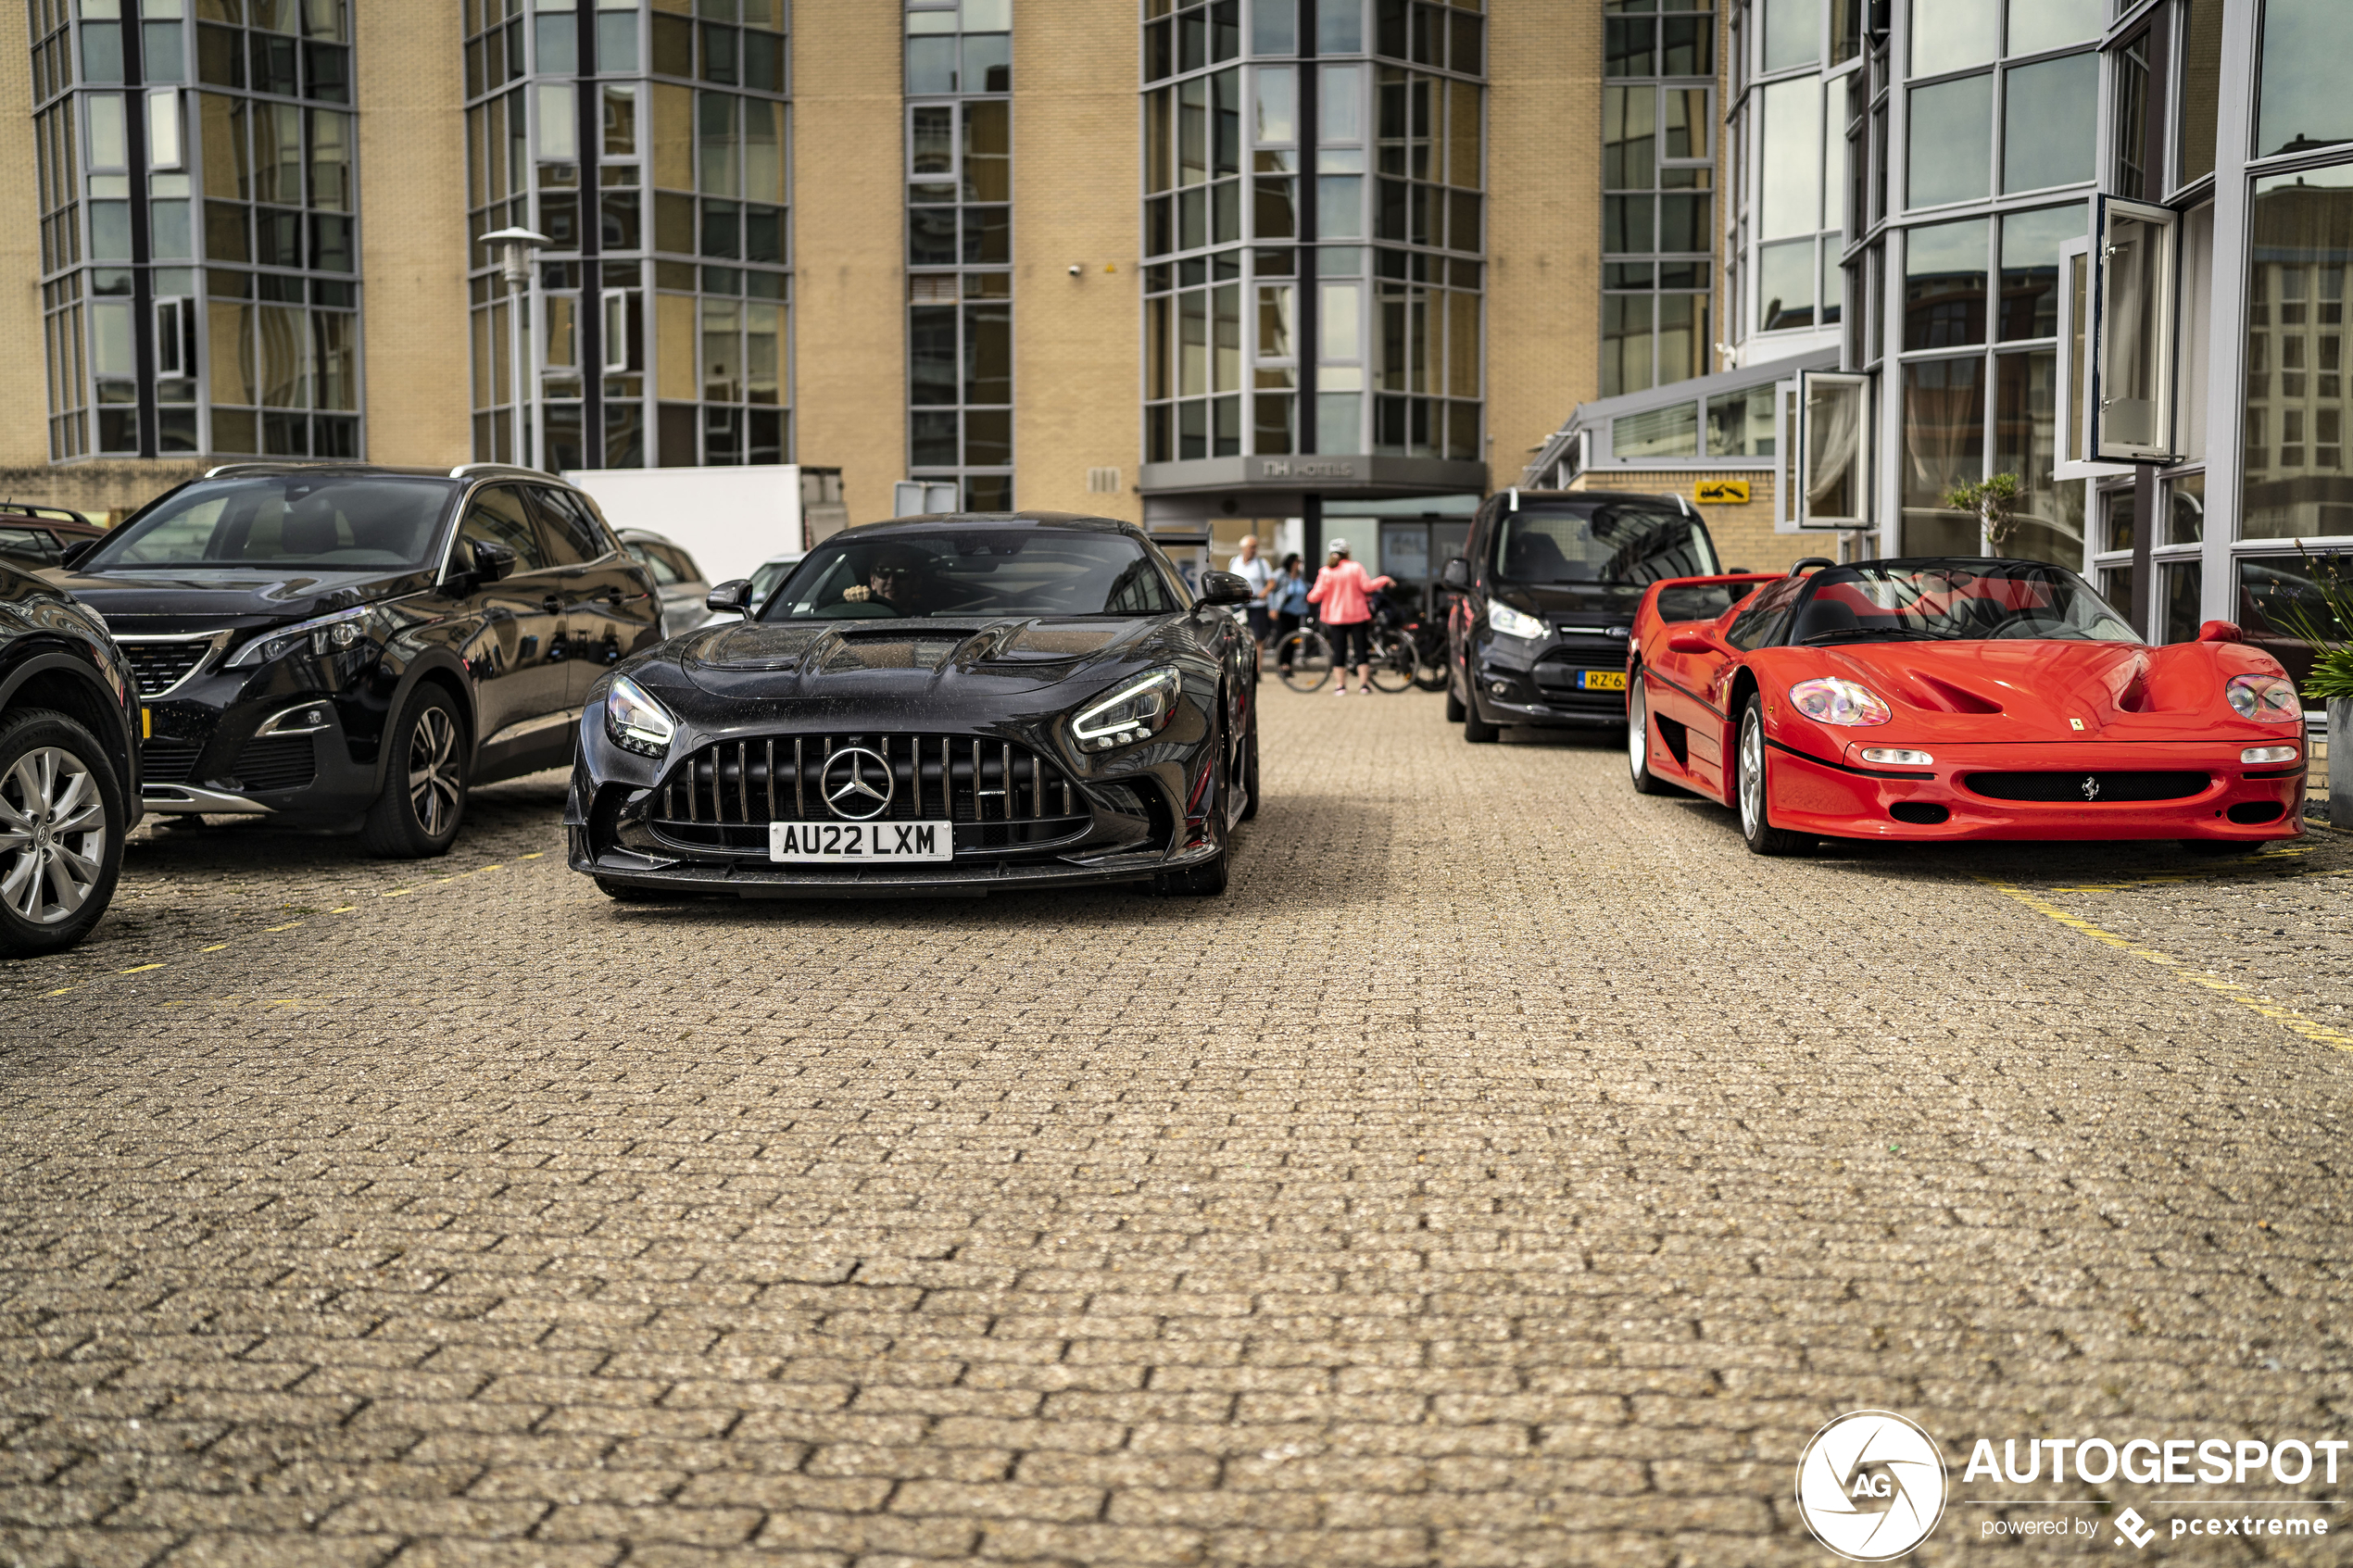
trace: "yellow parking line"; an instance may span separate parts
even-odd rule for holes
[[[343,906],[328,911],[332,913],[352,912],[359,906]]]
[[[166,967],[162,962],[154,962],[118,971],[117,972],[122,974],[130,974],[147,972]]]
[[[264,928],[266,934],[272,934],[295,928],[304,923],[300,921],[269,928]]]
[[[231,945],[227,943],[221,943],[209,946],[200,949],[201,952],[211,952],[222,950]]]
[[[2246,985],[2183,971],[2183,960],[2101,928],[2013,884],[1982,875],[1975,879],[2042,915],[2104,944],[2167,970],[2177,980],[2205,988],[2241,1005],[2303,1037],[2344,1050],[2353,1051],[2353,1035],[2330,1027],[2281,1006],[2267,997],[2248,994]]]

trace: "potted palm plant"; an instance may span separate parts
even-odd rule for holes
[[[2288,630],[2319,651],[2302,687],[2305,696],[2323,702],[2327,714],[2329,821],[2335,827],[2353,829],[2353,580],[2348,580],[2341,558],[2326,566],[2305,556],[2314,591],[2328,621],[2309,604],[2296,603],[2284,618]]]

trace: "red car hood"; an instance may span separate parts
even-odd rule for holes
[[[1895,709],[1895,721],[1874,734],[1983,742],[2190,741],[2274,735],[2282,727],[2244,720],[2228,705],[2223,686],[2236,673],[2280,673],[2277,662],[2257,649],[2235,644],[2189,643],[2158,646],[2100,642],[2004,640],[1941,642],[1872,642],[1810,650],[1820,672],[1854,680],[1875,691]],[[1841,739],[1864,739],[1864,732],[1846,731]]]

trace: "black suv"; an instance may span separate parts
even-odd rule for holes
[[[1448,619],[1448,721],[1462,723],[1466,741],[1492,742],[1506,724],[1566,727],[1623,724],[1629,633],[1645,585],[1664,578],[1714,574],[1720,571],[1712,539],[1699,515],[1678,496],[1604,492],[1514,490],[1489,497],[1477,515],[1463,556],[1444,564],[1441,584],[1454,593]]]
[[[587,495],[544,472],[486,464],[437,471],[358,465],[251,464],[220,468],[159,497],[50,576],[107,618],[153,715],[144,762],[144,805],[152,812],[273,814],[293,822],[358,828],[371,851],[397,858],[440,855],[457,836],[469,786],[568,762],[575,715],[603,668],[658,640],[655,588],[646,569],[624,552]]]
[[[101,619],[39,578],[0,560],[0,956],[20,956],[69,947],[93,929],[109,902],[120,873],[126,835],[140,819],[137,757],[142,709],[132,675]]]

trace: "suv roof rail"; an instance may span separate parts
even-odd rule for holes
[[[452,478],[468,478],[495,476],[526,478],[540,482],[553,481],[563,483],[560,475],[548,471],[509,463],[477,462],[452,467],[448,476]]]
[[[16,502],[12,500],[0,500],[0,515],[29,516],[39,519],[68,521],[87,526],[95,526],[86,515],[70,508]]]

